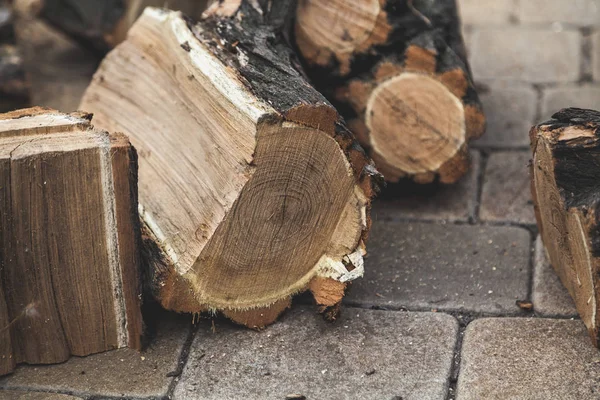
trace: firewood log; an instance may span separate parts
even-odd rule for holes
[[[378,173],[328,101],[309,85],[293,65],[292,53],[280,35],[290,8],[289,1],[279,1],[263,6],[253,0],[218,3],[198,25],[175,12],[148,8],[132,28],[127,40],[110,53],[101,65],[83,99],[81,108],[94,113],[96,126],[128,134],[140,155],[140,208],[146,236],[145,249],[150,266],[150,288],[165,309],[196,313],[219,310],[238,323],[257,328],[265,327],[290,305],[291,295],[310,289],[322,307],[337,307],[343,295],[346,283],[362,275],[364,244],[369,225],[369,205]]]
[[[597,183],[600,178],[600,112],[572,108],[563,110],[553,115],[552,119],[533,128],[530,133],[533,158],[531,165],[532,191],[539,230],[552,265],[573,298],[581,318],[587,327],[593,342],[596,346],[600,345],[600,240],[599,210],[600,204],[600,192]]]
[[[140,348],[142,325],[140,306],[139,245],[141,241],[136,193],[136,155],[127,139],[122,135],[110,136],[106,133],[92,129],[89,114],[62,114],[48,109],[32,108],[0,115],[0,237],[0,375],[10,372],[17,363],[43,364],[64,362],[70,355],[83,356],[121,347]]]
[[[455,1],[403,0],[367,0],[359,2],[348,0],[299,0],[294,28],[296,43],[306,65],[306,69],[316,88],[325,94],[339,108],[360,141],[369,151],[386,180],[394,182],[406,176],[420,183],[429,183],[437,177],[443,183],[454,183],[468,170],[470,164],[467,148],[469,140],[481,136],[485,128],[485,120],[471,76],[460,31],[460,22]]]

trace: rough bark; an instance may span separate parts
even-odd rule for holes
[[[368,150],[387,180],[395,181],[407,176],[418,182],[427,183],[438,177],[442,183],[454,183],[468,170],[470,163],[467,150],[468,141],[484,134],[485,120],[471,76],[460,31],[460,22],[455,1],[409,0],[370,0],[358,3],[348,0],[335,0],[327,3],[315,0],[299,0],[294,25],[295,41],[315,87],[327,95],[341,111],[359,140]]]
[[[0,228],[0,375],[10,372],[16,363],[43,364],[63,362],[72,355],[81,356],[127,346],[137,348],[141,346],[142,324],[140,305],[139,247],[141,241],[136,201],[136,182],[135,152],[125,137],[120,135],[110,137],[107,133],[93,130],[90,124],[91,114],[63,114],[47,109],[33,108],[0,115],[0,203],[2,207]]]
[[[600,112],[572,108],[563,110],[553,115],[552,119],[533,128],[530,133],[533,158],[531,165],[532,191],[539,230],[552,265],[573,298],[581,318],[587,327],[595,345],[600,346],[600,317],[598,310],[600,303],[600,227],[598,223],[600,214],[600,188],[597,181],[600,176]]]
[[[310,86],[294,66],[292,53],[281,35],[290,7],[287,1],[264,4],[252,1],[218,3],[198,25],[176,13],[148,8],[129,33],[128,39],[105,58],[83,100],[81,108],[93,112],[97,126],[127,133],[140,153],[140,196],[151,291],[164,307],[181,312],[219,311],[242,324],[260,329],[271,322],[289,305],[291,296],[308,288],[315,277],[338,281],[339,302],[347,281],[362,275],[362,256],[369,223],[368,211],[377,172],[329,102]]]

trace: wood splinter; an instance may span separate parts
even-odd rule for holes
[[[530,133],[533,158],[531,165],[532,191],[536,216],[540,233],[552,265],[574,300],[578,311],[588,330],[594,344],[600,346],[600,234],[600,187],[598,183],[600,176],[600,112],[572,108],[563,110],[553,115],[552,119],[533,128]]]
[[[473,84],[464,49],[456,3],[452,1],[405,1],[369,0],[358,2],[350,0],[299,0],[294,31],[297,45],[307,65],[307,70],[316,87],[338,106],[362,145],[367,148],[386,180],[394,182],[406,176],[420,183],[429,183],[437,177],[443,183],[454,183],[469,169],[468,142],[482,135],[485,129],[485,118]]]
[[[128,134],[140,155],[140,208],[146,236],[146,251],[150,266],[150,284],[155,296],[165,308],[181,312],[220,311],[238,323],[259,329],[270,323],[290,305],[291,296],[310,288],[318,302],[342,299],[345,283],[363,275],[364,242],[369,226],[369,203],[378,174],[335,110],[291,65],[291,52],[281,39],[281,31],[290,8],[288,1],[273,2],[270,7],[253,1],[218,2],[200,23],[194,25],[178,13],[148,8],[129,33],[128,39],[109,54],[100,67],[84,97],[81,108],[94,113],[96,126]],[[336,293],[321,294],[321,288],[332,288],[314,280],[335,281]]]

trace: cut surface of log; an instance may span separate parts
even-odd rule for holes
[[[291,66],[290,51],[277,36],[288,7],[287,2],[274,3],[271,10],[257,10],[255,3],[243,1],[233,7],[213,9],[204,23],[192,24],[178,13],[148,8],[129,33],[129,38],[106,57],[85,95],[81,107],[94,113],[97,126],[127,133],[140,153],[140,209],[146,235],[146,258],[150,260],[153,292],[164,307],[182,312],[220,310],[237,322],[259,328],[273,321],[289,305],[289,297],[306,289],[315,276],[344,282],[362,276],[364,243],[368,227],[368,209],[376,170],[340,120],[336,110]]]
[[[442,183],[454,183],[469,169],[467,142],[482,135],[485,128],[485,119],[470,74],[460,30],[460,25],[455,2],[369,0],[357,3],[349,0],[323,2],[316,0],[299,0],[294,28],[296,43],[316,87],[323,92],[342,110],[351,128],[370,153],[387,180],[394,182],[407,176],[418,182],[427,183],[438,177]]]
[[[139,222],[136,203],[136,174],[135,153],[127,139],[121,135],[114,136],[92,129],[89,114],[63,114],[49,109],[33,108],[0,115],[0,204],[2,208],[0,226],[0,375],[10,372],[16,363],[44,364],[64,362],[71,355],[83,356],[125,346],[141,348],[142,324],[140,307],[139,242]]]
[[[600,208],[600,189],[597,184],[600,173],[600,112],[578,109],[565,109],[553,115],[553,119],[531,129],[531,143],[533,154],[533,160],[531,166],[532,190],[538,227],[552,265],[573,298],[581,318],[587,327],[595,345],[600,346],[600,316],[598,312],[600,301],[600,227],[598,223]]]

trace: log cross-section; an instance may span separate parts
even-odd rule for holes
[[[338,282],[336,296],[316,296],[329,299],[322,306],[335,306],[342,299],[345,283],[362,275],[364,243],[369,223],[368,212],[376,171],[333,107],[294,69],[291,50],[285,45],[281,33],[290,8],[287,0],[262,7],[254,0],[217,3],[202,22],[194,24],[178,13],[148,8],[129,33],[128,39],[109,54],[97,72],[82,101],[81,108],[94,113],[96,125],[108,130],[128,133],[140,156],[140,209],[146,235],[145,250],[150,267],[150,286],[163,307],[177,311],[197,313],[217,309],[236,321],[258,329],[273,321],[290,303],[291,295],[308,289],[317,292],[331,288],[330,280]]]
[[[405,176],[421,183],[432,182],[437,176],[442,183],[453,183],[463,176],[469,166],[467,147],[469,141],[482,135],[485,128],[485,120],[471,76],[465,53],[455,1],[403,0],[367,0],[358,2],[350,0],[299,0],[293,32],[297,46],[315,86],[338,106],[359,140],[368,150],[387,180],[394,182]]]
[[[600,346],[600,241],[600,112],[580,109],[564,109],[554,115],[551,120],[533,128],[530,135],[533,158],[531,165],[532,191],[539,230],[552,265],[573,298],[581,318],[587,327],[595,345]]]
[[[123,135],[110,136],[106,133],[92,129],[88,114],[62,114],[51,110],[33,108],[0,115],[0,375],[10,372],[17,363],[42,364],[63,362],[71,355],[83,356],[126,346],[140,349],[142,332],[139,254],[140,235],[136,193],[136,159],[134,150]]]

